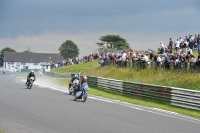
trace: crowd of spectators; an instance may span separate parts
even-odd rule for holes
[[[114,54],[109,52],[105,53],[101,53],[99,57],[99,62],[100,66],[103,66],[110,65],[110,62],[116,62],[116,64],[114,65],[121,66],[125,66],[126,67],[128,62],[132,67],[135,63],[142,63],[148,65],[154,63],[156,68],[157,67],[169,69],[173,67],[173,68],[177,68],[186,69],[189,63],[189,65],[191,69],[196,69],[196,67],[200,66],[200,34],[196,33],[194,38],[193,35],[189,35],[189,37],[186,36],[183,40],[180,36],[174,43],[172,39],[173,38],[169,38],[169,44],[165,46],[161,40],[160,45],[160,47],[158,47],[158,51],[152,51],[152,50],[144,52],[137,52],[132,50],[128,51],[124,51],[120,54],[118,54],[114,55]],[[193,53],[194,50],[198,50],[198,56],[197,59]]]
[[[189,65],[191,69],[196,69],[197,66],[200,66],[200,34],[196,33],[194,37],[192,36],[194,35],[185,36],[185,38],[180,37],[175,41],[174,42],[172,38],[169,38],[169,43],[165,46],[162,41],[161,41],[157,51],[149,50],[140,52],[132,50],[128,50],[116,53],[112,52],[103,52],[90,54],[86,56],[70,58],[59,62],[57,67],[68,65],[71,65],[80,63],[84,63],[92,61],[97,60],[101,66],[115,65],[121,67],[133,66],[137,64],[144,64],[143,67],[147,65],[154,64],[155,67],[157,67],[169,69],[173,67],[173,68],[177,68],[186,69],[189,63]],[[198,50],[198,57],[196,58],[193,53],[194,50]],[[141,67],[141,65],[138,66]]]

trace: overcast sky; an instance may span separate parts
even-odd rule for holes
[[[190,34],[200,33],[200,0],[0,0],[0,50],[5,47],[10,47],[19,52],[27,50],[29,46],[32,52],[59,53],[58,49],[61,44],[67,40],[71,40],[76,44],[77,44],[80,50],[80,55],[84,55],[92,53],[96,51],[98,47],[94,44],[99,41],[100,36],[111,34],[120,35],[128,41],[132,49],[137,50],[157,49],[160,41],[163,41],[165,45],[168,45],[168,41],[170,37],[175,41],[179,36],[183,37]]]

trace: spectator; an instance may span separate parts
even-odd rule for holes
[[[148,62],[148,56],[144,54],[142,54],[141,56],[142,58],[143,63],[144,62]]]
[[[118,57],[116,60],[117,66],[121,66],[122,58],[123,57],[119,56]]]
[[[176,53],[180,47],[180,43],[178,39],[177,40],[175,43],[175,47]]]
[[[197,41],[198,47],[198,51],[200,51],[200,34],[198,34]]]
[[[181,45],[181,52],[182,54],[186,52],[186,50],[187,42],[185,38]]]
[[[192,48],[191,50],[189,46],[188,45],[187,52],[188,55],[193,54],[192,52]]]
[[[165,68],[170,69],[170,59],[168,54],[164,53],[165,59],[165,63],[164,61],[165,65]]]
[[[165,50],[164,44],[163,44],[161,40],[160,45],[160,49],[159,47],[160,53],[161,54],[163,54]]]
[[[172,54],[170,54],[169,58],[170,56],[170,62],[174,62],[175,60],[175,56]]]
[[[190,69],[195,69],[195,64],[196,60],[194,55],[192,54],[190,54],[189,61],[190,65]]]
[[[154,56],[153,52],[151,51],[149,51],[149,58],[152,62],[152,60]]]
[[[173,45],[173,42],[171,38],[170,37],[169,43],[169,47],[167,47],[172,49]]]
[[[194,39],[192,35],[190,35],[189,44],[190,49],[193,49],[194,47]]]
[[[198,52],[198,56],[196,61],[196,65],[199,66],[200,66],[200,52]]]
[[[159,67],[161,66],[161,61],[162,61],[159,55],[157,54],[155,55],[156,59],[156,66]]]

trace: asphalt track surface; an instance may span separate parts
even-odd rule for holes
[[[12,77],[12,73],[7,72],[5,76],[0,72],[0,130],[2,130],[6,133],[80,133],[150,133],[200,133],[200,120],[183,116],[175,113],[160,110],[151,108],[141,107],[139,106],[121,102],[98,97],[90,96],[85,103],[78,101],[73,101],[71,96],[64,92],[67,90],[65,88],[51,85],[42,85],[38,78],[32,89],[26,89],[23,80]]]

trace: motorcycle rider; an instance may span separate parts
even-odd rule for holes
[[[85,90],[88,90],[89,88],[87,83],[87,77],[84,75],[82,76],[82,79],[81,79],[81,86],[80,87],[78,87],[78,90],[74,90],[74,97],[77,91],[78,92],[81,88],[84,88]],[[74,98],[75,98],[75,97]]]
[[[78,80],[79,80],[79,78],[77,74],[75,74],[73,78],[70,80],[69,87],[70,88],[73,83],[75,79]],[[78,86],[79,88],[79,85]]]
[[[33,82],[36,81],[36,77],[33,70],[30,70],[32,71],[28,74],[26,83],[24,84],[28,85],[30,79],[28,78],[34,77],[34,78]]]

